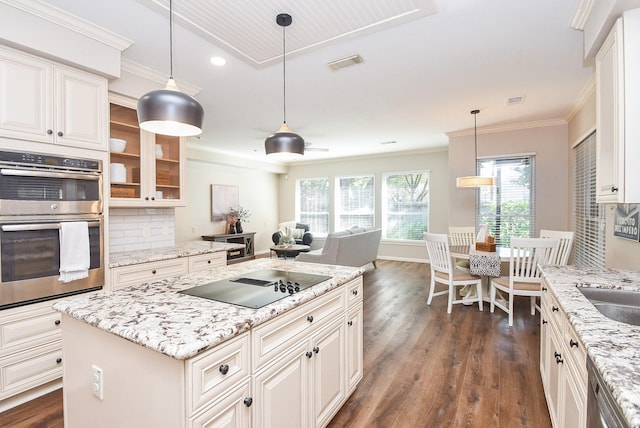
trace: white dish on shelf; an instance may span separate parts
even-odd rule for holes
[[[109,141],[110,147],[110,151],[112,152],[119,153],[124,152],[124,151],[126,147],[127,141],[123,139],[114,138],[110,138]]]
[[[120,163],[112,163],[110,166],[110,179],[111,183],[126,183],[126,168],[124,164]]]

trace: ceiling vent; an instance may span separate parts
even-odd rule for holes
[[[327,63],[327,64],[332,71],[336,71],[344,68],[363,63],[363,58],[358,54],[340,59]]]
[[[524,102],[524,96],[515,96],[507,98],[506,103],[506,105],[510,105],[523,104]]]

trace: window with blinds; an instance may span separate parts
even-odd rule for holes
[[[574,211],[575,233],[573,246],[574,250],[574,264],[578,266],[591,267],[605,267],[605,217],[604,204],[596,204],[596,142],[595,133],[593,133],[573,149],[575,169],[574,176]]]
[[[336,178],[336,213],[335,230],[344,230],[354,226],[367,227],[374,226],[375,212],[375,196],[374,175],[364,175],[362,176],[340,177]]]
[[[423,232],[428,232],[429,212],[429,171],[417,171],[415,172],[387,173],[383,175],[382,192],[382,229],[383,237],[389,239],[423,240]]]
[[[498,246],[509,247],[513,237],[533,237],[535,232],[535,156],[530,155],[500,158],[478,159],[477,164],[479,175],[495,177],[496,186],[478,188],[476,202],[476,229],[486,224],[490,232],[495,238]]]
[[[323,178],[318,178],[302,179],[296,180],[296,217],[300,223],[306,224],[310,225],[310,231],[314,234],[319,236],[329,233],[330,205],[329,194],[329,179],[325,177]]]

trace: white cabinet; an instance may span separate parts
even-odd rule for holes
[[[203,271],[214,268],[226,266],[227,262],[226,251],[220,251],[218,252],[210,253],[198,255],[190,256],[188,258],[188,269],[189,273]]]
[[[4,46],[0,46],[0,91],[2,98],[0,105],[0,136],[10,138],[105,151],[107,148],[107,82],[105,78],[48,61]]]
[[[640,83],[637,78],[640,73],[640,8],[626,12],[617,20],[596,56],[596,148],[597,166],[596,177],[597,201],[605,203],[640,203],[640,170],[636,165],[640,155],[640,122],[636,119],[640,111]]]
[[[128,98],[112,95],[110,106],[110,138],[124,139],[127,143],[123,152],[110,152],[110,163],[123,165],[126,172],[125,181],[110,176],[110,207],[168,207],[183,206],[187,203],[184,193],[185,174],[184,167],[186,160],[185,138],[153,134],[139,129],[136,109],[136,101]]]
[[[51,308],[55,300],[0,311],[0,403],[0,412],[20,403],[61,387],[62,367],[62,353],[60,319],[62,315]]]
[[[576,334],[567,317],[558,304],[550,289],[549,285],[545,282],[543,286],[541,313],[541,340],[540,363],[542,381],[549,409],[550,417],[555,428],[577,428],[586,426],[587,384],[586,361],[586,350]]]

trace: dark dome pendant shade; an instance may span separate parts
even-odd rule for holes
[[[277,24],[283,28],[283,123],[280,129],[275,133],[269,136],[265,140],[265,151],[267,155],[304,155],[305,147],[304,139],[290,130],[286,122],[286,57],[285,34],[285,27],[292,23],[292,19],[289,14],[283,13],[277,15],[276,20]]]
[[[196,99],[180,91],[173,78],[173,70],[172,1],[170,0],[169,5],[170,37],[170,76],[167,85],[164,89],[151,91],[140,98],[137,104],[137,110],[139,125],[143,130],[157,134],[173,136],[193,136],[201,134],[204,112],[203,108]]]

